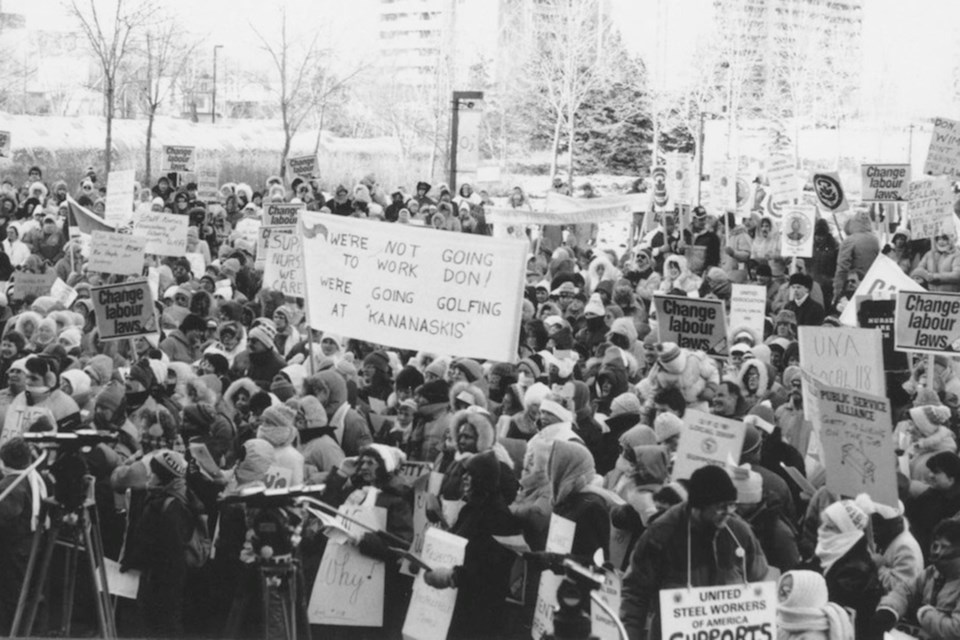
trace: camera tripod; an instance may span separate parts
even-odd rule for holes
[[[310,628],[304,596],[305,592],[303,577],[299,560],[295,558],[288,558],[281,560],[258,560],[257,572],[262,601],[263,640],[298,640],[298,623],[304,631],[305,640],[310,640]],[[237,594],[232,604],[224,637],[237,637],[243,622],[250,594],[242,592]]]
[[[55,546],[60,544],[65,550],[61,629],[60,634],[70,637],[80,553],[86,556],[89,566],[92,591],[95,597],[96,612],[100,636],[108,640],[117,637],[112,605],[107,590],[107,580],[103,557],[103,549],[93,491],[93,478],[85,475],[86,497],[81,506],[69,509],[52,497],[42,501],[37,530],[34,535],[24,580],[10,633],[11,637],[32,635],[37,613],[49,576]],[[48,530],[43,530],[48,519],[50,523]]]

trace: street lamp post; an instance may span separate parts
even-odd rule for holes
[[[217,51],[222,48],[222,45],[215,45],[213,48],[213,75],[212,98],[211,117],[211,121],[214,125],[216,121],[216,102],[217,80]]]

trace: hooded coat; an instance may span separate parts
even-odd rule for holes
[[[900,619],[915,620],[923,631],[932,639],[943,640],[960,637],[960,559],[954,559],[941,564],[928,566],[915,580],[899,584],[896,588],[881,599],[879,607],[894,611]]]
[[[599,492],[591,490],[596,473],[592,457],[584,445],[557,439],[553,444],[548,466],[548,477],[551,487],[554,513],[574,522],[576,527],[571,553],[589,562],[599,548],[606,558],[608,554],[610,523],[606,500]]]
[[[325,406],[329,418],[328,425],[335,429],[335,439],[343,450],[346,456],[355,456],[359,454],[360,450],[373,442],[372,436],[365,421],[357,411],[351,408],[348,402],[346,382],[341,375],[334,370],[324,370],[310,377],[305,384],[305,393],[310,385],[316,385],[328,391]]]
[[[833,284],[834,298],[843,290],[848,274],[852,271],[867,272],[881,249],[879,240],[873,232],[869,215],[861,213],[856,215],[848,224],[848,233],[840,244]]]

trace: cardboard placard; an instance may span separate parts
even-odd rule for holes
[[[822,445],[828,490],[839,496],[852,498],[866,492],[876,501],[896,508],[898,503],[895,448],[892,433],[889,399],[843,388],[823,385],[819,386],[817,399],[820,418],[819,436]]]
[[[451,623],[457,596],[457,589],[435,589],[426,584],[423,572],[419,573],[414,583],[413,592],[402,631],[405,640],[432,640],[446,637]],[[447,568],[463,564],[467,540],[436,528],[432,528],[427,532],[421,557],[430,567]]]
[[[553,633],[553,618],[554,610],[557,606],[556,591],[563,577],[545,569],[541,575],[531,632],[532,640],[540,640],[544,635]],[[545,550],[552,553],[569,554],[572,548],[576,529],[575,522],[551,513]]]
[[[123,275],[138,276],[142,274],[147,239],[146,237],[95,230],[91,233],[90,254],[87,270],[96,272]]]
[[[739,463],[746,429],[741,422],[689,409],[684,416],[685,427],[680,436],[672,476],[673,480],[688,479],[695,470],[709,464],[723,466],[731,459]]]
[[[769,185],[768,191],[769,201],[771,205],[791,204],[800,197],[799,175],[793,159],[785,156],[779,156],[771,159],[766,174]]]
[[[524,242],[414,228],[407,225],[386,225],[375,221],[308,212],[303,212],[297,235],[301,241],[305,273],[310,273],[308,299],[312,328],[401,348],[423,349],[508,362],[517,357],[527,246]]]
[[[911,278],[890,258],[882,254],[878,254],[873,263],[854,293],[854,298],[863,296],[875,299],[882,298],[893,298],[898,291],[925,291],[921,285]],[[848,304],[840,316],[840,323],[853,328],[857,325],[855,305]]]
[[[960,176],[960,121],[943,118],[935,118],[933,130],[923,171],[925,175],[946,176],[953,178]]]
[[[25,396],[19,399],[15,399],[9,406],[5,415],[0,434],[0,446],[4,445],[10,439],[21,436],[40,418],[46,418],[52,425],[56,425],[57,421],[50,409],[42,406],[27,406]]]
[[[858,306],[857,314],[858,324],[861,328],[870,329],[879,329],[882,335],[883,355],[883,364],[885,371],[906,371],[909,367],[906,353],[896,350],[894,332],[896,304],[896,300],[874,300],[866,298],[855,298],[855,302]]]
[[[371,627],[382,627],[385,580],[385,565],[383,561],[373,559],[360,553],[356,546],[329,539],[311,593],[308,608],[308,618],[311,624],[326,624],[346,626]],[[338,510],[354,519],[376,528],[384,529],[386,525],[386,509],[380,507],[344,506]],[[361,535],[365,530],[358,526],[341,519],[340,524],[347,530]]]
[[[604,585],[596,592],[599,598],[615,615],[619,615],[621,601],[622,581],[620,572],[607,570],[604,573]],[[592,629],[592,635],[602,640],[621,640],[619,631],[613,619],[591,599],[590,605]]]
[[[850,209],[838,172],[814,173],[813,180],[813,187],[820,207],[827,212],[838,213],[846,211]]]
[[[189,220],[188,216],[161,212],[151,212],[143,212],[134,223],[134,235],[146,238],[145,253],[163,256],[182,256],[186,255],[187,237],[187,231]]]
[[[305,156],[289,157],[287,161],[290,172],[295,176],[307,179],[311,179],[319,177],[318,160],[317,156],[314,154]]]
[[[43,273],[37,274],[24,271],[16,271],[13,277],[13,298],[22,300],[29,296],[37,297],[47,295],[57,277],[56,273],[51,269]]]
[[[816,210],[812,207],[804,205],[783,205],[783,221],[781,225],[781,256],[786,257],[812,257],[813,249],[814,226],[816,221]]]
[[[844,327],[825,327],[799,326],[798,331],[800,365],[803,370],[827,385],[842,387],[877,396],[887,395],[882,358],[882,338],[880,330]],[[816,397],[805,376],[802,383],[804,414],[807,419],[813,421],[812,409],[816,406]]]
[[[660,601],[661,636],[665,639],[693,638],[697,637],[712,638],[776,638],[776,612],[778,604],[777,582],[763,582],[735,585],[660,590]]]
[[[132,218],[133,210],[135,179],[135,170],[112,171],[108,174],[106,199],[104,215],[105,221],[111,224],[122,224]]]
[[[305,210],[305,205],[293,203],[272,203],[264,207],[262,215],[262,225],[265,227],[276,227],[292,229],[296,228],[301,212]]]
[[[861,201],[866,202],[900,202],[908,199],[908,190],[911,179],[911,164],[862,164],[861,169],[862,186],[861,191]]]
[[[164,145],[162,152],[162,163],[161,171],[166,172],[191,173],[195,171],[196,165],[196,148],[191,146],[169,145]]]
[[[895,317],[895,349],[905,351],[917,351],[933,353],[960,353],[960,294],[943,292],[908,292],[902,291],[897,293]]]
[[[701,299],[678,296],[655,295],[654,300],[659,328],[659,335],[661,342],[674,342],[681,348],[704,351],[709,355],[725,355],[727,351],[727,327],[723,301],[716,299]]]
[[[197,188],[197,198],[208,203],[215,202],[219,202],[220,198],[219,186],[220,178],[220,171],[218,166],[210,164],[201,167],[198,173]]]
[[[721,211],[735,208],[737,204],[737,160],[723,160],[714,162],[711,171],[710,179],[711,193],[711,206]]]
[[[285,296],[298,297],[304,297],[306,284],[302,261],[301,238],[294,230],[290,229],[267,227],[261,227],[261,234],[264,238],[265,247],[263,287],[282,292]]]
[[[729,321],[729,337],[731,344],[734,336],[741,331],[746,330],[753,335],[755,343],[759,344],[763,340],[765,318],[767,289],[762,285],[736,284],[732,285],[731,303]]]
[[[105,341],[116,340],[156,334],[158,330],[158,325],[149,284],[146,280],[140,280],[91,288],[91,299],[93,303],[100,340]]]
[[[938,177],[930,179],[914,181],[909,184],[908,193],[907,219],[909,223],[912,239],[931,238],[948,231],[953,232],[954,216],[953,210],[954,198],[951,183],[947,178]]]
[[[692,154],[673,152],[666,155],[666,182],[670,201],[675,205],[689,205],[694,204],[695,195],[694,176],[696,169],[694,165],[694,158]]]
[[[75,289],[62,280],[61,278],[57,277],[51,286],[48,294],[55,299],[66,308],[70,307],[76,299],[78,295]]]
[[[290,488],[293,472],[290,468],[274,464],[266,470],[263,481],[267,489],[285,489]]]

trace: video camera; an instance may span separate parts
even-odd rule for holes
[[[111,444],[117,442],[117,434],[113,432],[93,430],[79,430],[72,432],[27,432],[23,434],[24,440],[43,448],[56,450],[58,454],[49,469],[54,479],[53,497],[63,507],[70,510],[80,509],[88,499],[90,483],[87,464],[80,452],[84,448],[104,444]]]
[[[103,444],[114,444],[117,440],[119,435],[115,432],[86,429],[69,432],[54,432],[50,431],[32,432],[26,432],[21,435],[25,441],[46,448],[57,448],[71,451]]]
[[[267,489],[263,484],[255,484],[242,489],[236,493],[223,496],[217,501],[223,504],[243,504],[254,507],[263,508],[292,506],[297,498],[305,496],[315,496],[323,493],[326,485],[301,485],[293,487],[280,489]]]
[[[251,509],[246,513],[248,520],[248,528],[254,535],[248,539],[258,560],[272,562],[288,560],[299,545],[299,536],[294,535],[302,522],[301,516],[294,510],[287,508],[295,506],[297,499],[304,496],[321,494],[324,489],[324,485],[302,485],[295,487],[279,489],[268,489],[259,482],[232,494],[219,498],[219,504],[241,504]]]
[[[553,617],[554,633],[546,637],[552,640],[587,640],[597,637],[590,634],[592,630],[590,612],[591,592],[601,589],[604,584],[604,574],[596,571],[591,567],[582,564],[563,554],[536,552],[526,554],[531,560],[558,575],[562,575],[563,579],[557,588],[556,597],[558,608]]]

